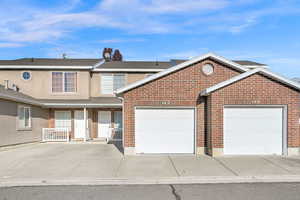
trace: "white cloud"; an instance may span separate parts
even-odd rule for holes
[[[11,48],[20,47],[24,46],[24,44],[18,43],[13,43],[5,42],[1,43],[0,41],[0,48]]]
[[[111,44],[114,43],[122,43],[137,42],[144,42],[145,40],[146,39],[139,38],[133,39],[129,39],[131,38],[127,39],[123,38],[124,39],[120,38],[115,38],[111,39],[107,39],[101,40],[98,42],[103,43]]]
[[[300,14],[300,9],[291,5],[282,3],[275,2],[273,7],[249,10],[243,12],[238,9],[230,10],[233,8],[238,8],[260,0],[240,0],[236,1],[224,0],[184,0],[111,0],[99,0],[97,5],[90,9],[82,11],[75,10],[86,2],[79,0],[69,0],[64,4],[60,3],[57,7],[52,7],[46,10],[29,4],[22,4],[22,1],[14,0],[9,1],[3,0],[7,3],[1,4],[0,11],[0,40],[5,42],[12,43],[49,42],[72,35],[73,31],[80,30],[88,27],[105,28],[113,28],[136,34],[148,34],[179,33],[187,31],[194,33],[221,31],[224,32],[239,33],[252,27],[259,23],[262,17],[273,15],[283,15]],[[104,43],[116,43],[125,42],[125,40],[111,39],[101,41]],[[13,9],[9,8],[14,5]]]
[[[182,52],[178,52],[167,54],[162,55],[163,58],[174,59],[190,59],[196,56],[198,56],[202,53],[201,52],[195,51],[180,51]]]
[[[246,19],[246,20],[243,24],[237,25],[235,25],[231,27],[230,26],[228,30],[232,33],[239,33],[245,30],[245,29],[250,27],[256,24],[257,22],[258,21],[254,18],[249,18],[251,19]]]
[[[99,8],[105,10],[118,10],[124,12],[130,12],[134,9],[136,11],[146,13],[144,12],[151,13],[157,13],[161,14],[174,13],[191,12],[209,10],[214,10],[224,8],[229,4],[228,0],[200,0],[202,1],[188,0],[183,1],[181,0],[152,0],[148,1],[138,0],[125,0],[121,1],[117,0],[105,0],[100,3]]]
[[[66,54],[67,58],[98,58],[102,57],[102,56],[101,52],[95,49],[91,48],[66,47],[62,46],[58,46],[58,47],[47,49],[47,53],[46,53],[48,57],[57,58],[61,58],[63,54]],[[77,50],[74,50],[75,49]]]

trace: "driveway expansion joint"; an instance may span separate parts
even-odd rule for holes
[[[171,164],[173,167],[178,177],[179,175],[180,177],[180,174],[177,169],[171,157],[168,155],[169,161],[170,159]]]
[[[230,171],[233,175],[238,176],[239,176],[239,174],[235,172],[235,171],[230,168],[220,160],[213,157],[211,158],[216,161],[223,166],[226,170]]]
[[[116,171],[114,177],[118,177],[119,176],[119,172],[123,161],[124,161],[124,157],[122,158],[121,158],[119,163],[116,169]]]
[[[290,174],[293,174],[291,171],[281,166],[282,165],[277,164],[274,162],[270,160],[265,157],[263,157],[261,158],[268,162],[277,167],[285,171]]]

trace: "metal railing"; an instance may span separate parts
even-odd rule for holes
[[[69,141],[70,133],[68,128],[43,128],[42,131],[42,141],[45,142],[56,142],[63,141],[61,142]]]

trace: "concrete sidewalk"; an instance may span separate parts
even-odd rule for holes
[[[101,184],[99,183],[113,184],[130,183],[128,184],[145,183],[151,184],[156,183],[171,183],[227,182],[275,181],[283,180],[300,182],[300,157],[258,156],[237,156],[212,158],[208,156],[178,155],[159,155],[127,156],[125,157],[112,145],[92,143],[90,144],[40,144],[28,145],[3,151],[0,151],[0,185],[45,184]]]

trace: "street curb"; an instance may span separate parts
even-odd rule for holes
[[[100,186],[103,185],[142,185],[165,184],[211,184],[234,183],[271,183],[294,182],[300,182],[300,175],[277,175],[275,176],[213,176],[191,177],[153,178],[142,178],[144,177],[136,178],[120,178],[94,179],[86,178],[64,179],[24,179],[6,180],[0,179],[0,187],[10,187],[33,186],[43,186],[76,185],[83,185],[87,186],[96,185]]]

